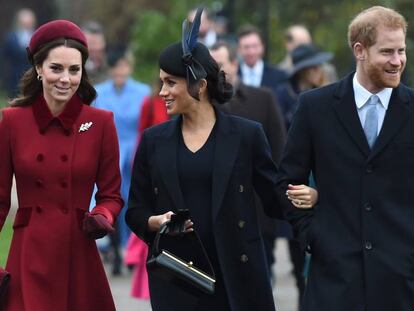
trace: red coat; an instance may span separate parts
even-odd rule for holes
[[[6,268],[12,275],[6,311],[70,311],[115,310],[110,290],[95,242],[87,238],[81,227],[81,222],[84,214],[88,209],[94,185],[98,185],[97,205],[93,212],[103,214],[113,223],[121,209],[123,204],[119,191],[121,180],[119,170],[119,148],[112,113],[87,106],[75,95],[67,104],[66,108],[58,118],[53,118],[42,96],[30,106],[4,109],[0,123],[0,231],[10,208],[10,194],[13,173],[15,175],[19,205],[14,224],[14,233]]]
[[[159,96],[147,96],[143,101],[140,115],[139,126],[138,130],[140,135],[147,128],[160,123],[167,121],[169,117],[166,110],[165,101]]]

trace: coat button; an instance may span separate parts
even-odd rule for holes
[[[44,159],[44,155],[42,153],[38,153],[40,154],[37,154],[36,158],[38,162],[42,162]]]
[[[373,172],[373,167],[370,165],[369,164],[366,168],[366,172],[370,174],[371,173]]]
[[[36,186],[39,188],[43,187],[43,180],[39,179],[35,181]]]
[[[364,246],[366,250],[371,250],[373,247],[371,242],[367,241]]]
[[[245,221],[241,220],[239,220],[238,225],[240,229],[243,229],[245,225]]]
[[[41,206],[37,205],[39,206],[36,206],[36,211],[37,213],[41,213],[42,209]]]
[[[70,136],[72,131],[70,130],[72,129],[65,129],[64,132],[66,136]]]
[[[159,192],[157,187],[154,187],[154,194],[157,195],[158,195],[158,191]]]
[[[68,160],[68,156],[64,154],[62,155],[61,156],[61,161],[63,162],[67,162]]]
[[[242,193],[244,192],[244,186],[243,185],[239,185],[239,192]]]
[[[68,183],[66,181],[62,181],[61,183],[61,187],[63,188],[67,188],[68,187]]]
[[[62,209],[61,207],[61,212],[64,214],[68,214],[68,209],[64,207]]]
[[[370,203],[366,203],[365,202],[364,207],[366,211],[371,211],[372,209],[372,207]]]
[[[248,256],[246,254],[242,254],[240,258],[240,261],[243,263],[247,263],[248,261]]]

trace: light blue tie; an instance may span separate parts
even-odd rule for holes
[[[368,105],[365,121],[364,126],[364,131],[370,148],[372,148],[376,140],[378,133],[378,120],[377,103],[380,103],[380,98],[376,95],[372,95],[366,104]]]

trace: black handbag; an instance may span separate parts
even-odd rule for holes
[[[0,311],[6,300],[6,296],[10,279],[10,273],[0,267]]]
[[[173,281],[177,279],[181,280],[206,293],[210,294],[214,294],[215,288],[215,276],[213,268],[202,243],[197,233],[194,231],[186,233],[169,235],[168,231],[168,222],[161,226],[160,230],[157,232],[152,249],[151,255],[147,261],[147,268],[148,272],[155,274],[161,278],[168,281]],[[179,239],[184,236],[191,239],[196,242],[194,244],[198,249],[199,253],[203,256],[208,269],[208,272],[202,270],[197,264],[197,262],[187,261],[174,254],[172,250],[160,249],[160,241],[168,237],[176,239]],[[192,252],[196,250],[191,247]]]

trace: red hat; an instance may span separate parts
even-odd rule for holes
[[[67,20],[55,20],[42,25],[38,28],[33,34],[30,41],[29,46],[27,50],[30,60],[36,52],[45,44],[53,40],[60,38],[64,38],[76,40],[78,41],[86,47],[87,47],[87,42],[85,36],[79,27],[75,24]]]

